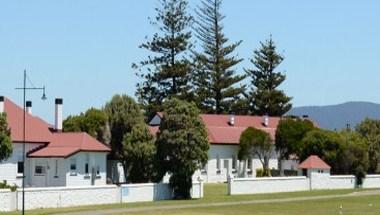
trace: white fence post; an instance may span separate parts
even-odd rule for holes
[[[229,174],[228,177],[228,195],[232,195],[233,191],[234,176],[231,174]]]

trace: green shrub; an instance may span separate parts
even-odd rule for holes
[[[17,186],[15,185],[8,185],[6,180],[2,181],[4,182],[0,182],[0,189],[9,189],[13,192],[15,192],[17,190]]]

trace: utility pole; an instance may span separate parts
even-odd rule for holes
[[[26,70],[24,70],[23,85],[23,87],[21,88],[16,88],[16,90],[23,90],[23,141],[22,154],[23,152],[22,160],[23,164],[22,183],[22,215],[26,214],[25,213],[25,173],[26,167],[25,163],[26,149],[25,143],[26,145],[26,91],[29,90],[43,90],[42,100],[46,100],[45,87],[28,87],[26,86],[27,76]]]

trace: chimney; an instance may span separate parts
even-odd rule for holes
[[[26,101],[26,112],[31,115],[32,115],[32,101]]]
[[[233,114],[231,114],[229,120],[229,125],[234,126],[235,124],[235,115]]]
[[[63,121],[62,111],[63,99],[61,98],[56,98],[55,101],[55,130],[60,131],[62,131],[62,127]]]
[[[4,103],[5,99],[4,96],[0,96],[0,113],[3,113],[4,111]]]
[[[269,125],[269,116],[268,115],[264,115],[263,118],[263,125],[266,127],[270,126]]]

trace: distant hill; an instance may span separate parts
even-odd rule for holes
[[[314,106],[296,107],[291,110],[287,115],[294,115],[298,116],[307,115],[312,119],[318,123],[321,128],[333,130],[335,129],[339,130],[345,128],[346,128],[347,124],[350,124],[352,128],[353,128],[367,117],[376,119],[380,119],[380,104],[378,104],[367,102],[347,102],[347,103],[335,105],[323,106]]]

